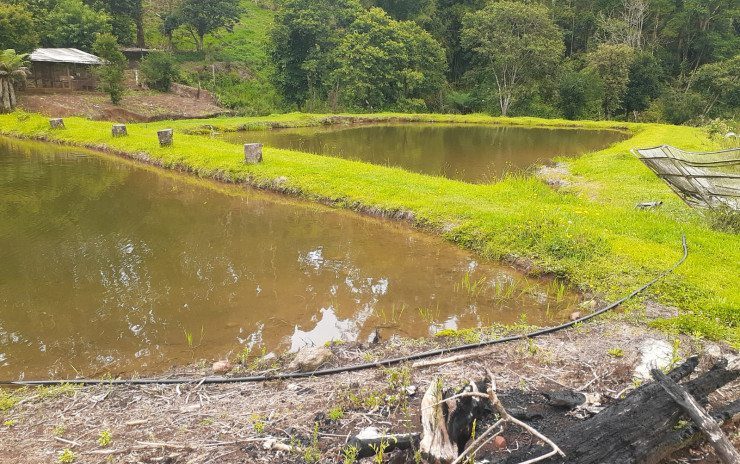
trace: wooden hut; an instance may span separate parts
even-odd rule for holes
[[[83,90],[96,90],[97,84],[92,67],[102,64],[103,60],[96,56],[74,48],[41,48],[35,50],[28,58],[31,63],[31,75],[27,81],[27,89],[54,89]]]

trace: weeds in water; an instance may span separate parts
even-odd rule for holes
[[[377,318],[382,319],[384,324],[398,325],[404,312],[405,312],[406,306],[405,304],[402,304],[400,310],[396,310],[395,304],[391,307],[390,319],[383,308],[379,313],[377,309],[373,312]]]
[[[454,284],[453,288],[456,293],[461,291],[466,293],[469,299],[476,299],[480,294],[483,289],[483,285],[486,280],[486,276],[482,276],[480,279],[473,281],[471,278],[470,271],[467,269],[460,282]]]
[[[435,308],[424,308],[418,307],[418,311],[422,319],[428,323],[431,324],[435,322],[439,319],[440,312],[439,308],[439,304],[438,302]]]
[[[185,329],[183,329],[184,333],[185,334],[188,346],[192,349],[194,346],[194,341],[192,332],[189,332]],[[197,346],[199,346],[202,342],[204,335],[204,327],[202,324],[200,335],[200,339]]]

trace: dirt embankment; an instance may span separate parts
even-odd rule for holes
[[[39,113],[52,117],[67,117],[76,116],[96,120],[127,123],[145,122],[172,119],[206,118],[229,113],[229,111],[219,106],[217,101],[208,91],[201,90],[199,96],[197,89],[177,84],[174,84],[171,92],[163,94],[140,90],[130,91],[123,97],[121,104],[117,106],[112,104],[108,95],[97,91],[49,91],[39,92],[32,90],[19,92],[19,107],[25,111]]]
[[[342,450],[349,436],[370,425],[391,434],[418,432],[422,395],[436,379],[441,378],[445,388],[459,387],[469,380],[480,380],[488,369],[494,374],[504,407],[532,412],[530,424],[549,436],[620,398],[638,385],[635,368],[641,363],[646,346],[667,345],[675,361],[699,352],[702,372],[718,357],[737,357],[737,352],[729,347],[687,337],[675,337],[650,331],[631,317],[618,316],[536,338],[466,351],[464,359],[437,365],[403,365],[306,379],[211,385],[194,382],[184,385],[106,386],[30,391],[23,402],[0,414],[0,453],[3,461],[19,463],[57,462],[64,453],[76,462],[199,463],[270,462],[293,463],[316,462],[327,463],[350,462]],[[334,356],[324,367],[351,365],[421,352],[452,341],[437,338],[425,340],[389,340],[374,344],[336,344],[330,347]],[[549,410],[541,391],[576,390],[588,395],[588,405],[568,414]],[[290,356],[281,359],[243,359],[238,371],[225,375],[238,377],[287,370]],[[477,459],[506,456],[508,451],[533,444],[531,436],[511,427],[503,435],[507,441],[503,450],[489,445]],[[699,444],[668,459],[672,463],[717,463],[709,446]],[[179,369],[168,374],[168,378],[212,376],[211,360],[204,360],[186,369]],[[712,395],[709,401],[725,403],[740,397],[740,385],[735,381]],[[413,453],[397,451],[386,453],[382,462],[415,462]],[[739,446],[740,435],[736,426],[731,426],[724,432]],[[494,416],[478,425],[481,432]],[[375,462],[373,457],[359,462]]]

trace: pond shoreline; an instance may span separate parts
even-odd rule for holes
[[[614,300],[622,293],[621,288],[637,288],[649,275],[656,275],[679,254],[680,230],[686,230],[690,248],[695,237],[713,241],[712,250],[693,249],[692,258],[701,260],[699,275],[716,262],[713,248],[727,240],[726,235],[712,231],[656,178],[642,179],[646,170],[628,151],[631,146],[658,145],[667,137],[684,142],[685,149],[709,142],[697,129],[643,124],[616,124],[609,122],[573,122],[540,120],[533,118],[494,118],[482,116],[416,115],[331,116],[321,115],[281,115],[265,118],[229,118],[208,121],[220,130],[271,125],[294,126],[365,121],[413,120],[496,124],[503,120],[511,124],[539,126],[575,125],[590,128],[626,128],[633,131],[633,138],[596,153],[569,159],[558,189],[553,189],[540,179],[512,176],[495,184],[474,185],[411,173],[397,169],[283,150],[265,150],[265,163],[245,166],[238,147],[212,139],[204,151],[202,138],[183,134],[201,127],[203,120],[129,125],[129,137],[116,139],[99,131],[109,131],[108,125],[71,118],[64,131],[50,131],[46,118],[17,113],[0,117],[0,134],[92,149],[158,167],[228,183],[241,184],[378,217],[390,218],[441,236],[488,259],[506,263],[529,274],[554,276],[570,281],[584,293]],[[740,344],[740,329],[729,323],[734,317],[730,312],[718,317],[713,308],[720,298],[740,301],[740,295],[721,283],[740,266],[740,251],[736,265],[730,257],[728,270],[714,269],[716,279],[678,271],[659,292],[647,295],[679,308],[680,317],[654,324],[667,329],[693,331],[699,320],[703,335]],[[155,147],[149,135],[166,126],[175,128],[175,146],[167,148]],[[646,214],[632,209],[635,202],[647,194],[650,200],[664,200],[662,210]],[[690,303],[672,280],[682,281],[681,287],[692,289],[700,299]],[[689,309],[699,302],[711,312],[710,318]],[[672,228],[670,240],[656,240],[654,232],[664,235]],[[615,279],[594,278],[607,272]],[[626,218],[635,225],[623,225]]]

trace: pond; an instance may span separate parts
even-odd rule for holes
[[[262,143],[266,146],[358,160],[380,165],[399,167],[414,172],[445,177],[472,183],[490,183],[506,173],[525,169],[536,163],[546,163],[559,156],[570,156],[599,150],[628,137],[625,133],[611,130],[564,129],[479,125],[427,124],[409,123],[354,126],[333,126],[224,133],[224,140],[234,143]]]
[[[378,327],[384,339],[396,334],[411,337],[427,336],[445,328],[467,328],[495,323],[514,323],[525,317],[528,323],[550,325],[565,319],[577,297],[554,282],[529,280],[508,267],[488,263],[436,237],[414,231],[405,225],[232,186],[227,186],[142,167],[120,159],[73,149],[0,138],[0,349],[0,379],[96,376],[151,372],[201,359],[233,357],[245,348],[276,353],[332,340],[367,341]]]

